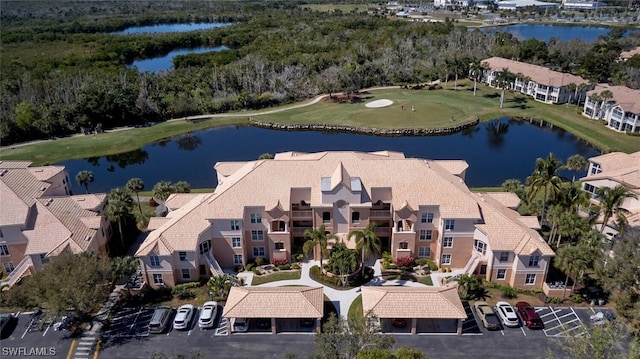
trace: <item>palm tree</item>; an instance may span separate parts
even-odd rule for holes
[[[153,188],[152,190],[152,194],[154,198],[160,201],[165,201],[169,196],[172,192],[172,184],[168,181],[161,181],[157,183],[156,183]]]
[[[588,96],[588,97],[590,101],[594,103],[594,107],[592,112],[591,119],[594,119],[596,115],[599,111],[600,103],[602,100],[601,96],[597,93],[594,93]]]
[[[602,234],[608,222],[613,216],[617,217],[617,221],[621,232],[627,224],[626,216],[629,212],[628,210],[622,207],[626,199],[632,198],[637,200],[638,196],[622,185],[619,185],[613,188],[605,187],[597,188],[596,193],[600,198],[600,211],[603,215],[603,222],[600,231]]]
[[[572,171],[577,172],[582,171],[588,168],[589,164],[589,162],[582,156],[578,154],[577,154],[570,156],[567,160],[566,164],[566,168]],[[575,182],[575,172],[572,178],[572,183]]]
[[[92,171],[84,170],[77,173],[76,178],[76,182],[80,185],[86,186],[85,187],[87,195],[89,193],[88,188],[88,184],[93,182],[94,180],[94,175]]]
[[[309,256],[317,246],[320,250],[319,254],[320,256],[320,265],[321,271],[323,268],[323,255],[328,255],[327,247],[329,238],[333,238],[333,235],[329,236],[327,234],[325,225],[321,225],[318,229],[307,229],[303,234],[305,238],[310,238],[303,245],[303,251],[305,255]]]
[[[567,91],[572,92],[574,93],[571,99],[573,101],[575,101],[577,99],[577,95],[578,85],[577,85],[574,83],[570,83],[565,86],[567,89]]]
[[[600,93],[600,98],[602,102],[600,108],[601,112],[604,108],[605,114],[609,107],[608,102],[610,100],[613,98],[613,93],[609,90],[605,90]]]
[[[503,68],[497,75],[495,81],[496,79],[496,83],[497,87],[501,88],[500,107],[501,110],[503,107],[505,95],[506,88],[511,81],[512,81],[513,75],[507,68]]]
[[[574,275],[572,290],[572,293],[575,289],[575,287],[578,277],[578,273],[580,273],[592,266],[593,262],[594,254],[589,248],[582,246],[571,246],[567,247],[563,247],[558,250],[555,257],[554,262],[555,267],[564,272],[566,276],[563,293],[563,301],[566,297],[566,290],[570,276]]]
[[[589,194],[582,189],[580,183],[574,182],[562,186],[555,199],[555,203],[564,210],[568,210],[570,212],[576,213],[580,207],[585,207],[590,205],[590,198]]]
[[[351,231],[349,234],[349,238],[354,237],[356,241],[356,249],[361,251],[362,271],[362,276],[364,279],[364,272],[365,256],[370,255],[375,255],[381,253],[381,241],[375,233],[375,229],[377,226],[377,222],[370,222],[363,230],[359,231]]]
[[[108,218],[112,222],[117,222],[120,236],[123,245],[124,247],[124,240],[122,228],[122,220],[126,218],[126,216],[130,214],[130,209],[132,201],[128,191],[123,188],[120,187],[112,189],[108,196],[108,203],[105,212]]]
[[[484,71],[487,67],[484,63],[481,63],[481,61],[477,59],[475,59],[470,63],[469,68],[469,75],[472,80],[473,78],[474,84],[474,93],[473,91],[474,96],[476,96],[477,86],[477,81],[481,81]]]
[[[139,192],[144,190],[144,182],[139,178],[132,178],[126,183],[125,187],[129,192],[133,192],[136,194],[139,210],[142,215],[142,212],[139,197]]]
[[[542,188],[544,192],[543,197],[541,216],[541,223],[543,223],[544,225],[546,208],[549,194],[554,195],[559,192],[562,181],[558,173],[563,168],[562,161],[554,157],[553,153],[550,153],[546,159],[538,158],[532,175],[527,178],[527,182],[529,186],[528,200],[531,202]]]
[[[179,181],[172,185],[172,192],[179,193],[189,193],[191,192],[191,188],[187,181]]]
[[[576,103],[576,107],[578,107],[579,106],[581,101],[582,101],[582,94],[586,92],[586,90],[589,88],[589,84],[587,83],[582,83],[578,85],[577,86],[576,93],[578,97]]]

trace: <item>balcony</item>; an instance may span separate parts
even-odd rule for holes
[[[292,218],[300,219],[302,218],[309,219],[313,217],[313,211],[311,210],[292,210],[291,213]]]
[[[381,219],[389,219],[391,216],[391,211],[389,210],[371,210],[369,215],[371,220],[372,219],[376,218],[377,219],[383,218]]]

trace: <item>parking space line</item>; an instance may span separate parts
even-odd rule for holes
[[[545,334],[547,331],[551,331],[557,328],[564,326],[565,325],[561,323],[555,326],[550,328],[546,328],[545,330]]]
[[[48,331],[51,327],[53,323],[53,321],[51,321],[51,322],[42,335],[44,337],[47,333]]]
[[[569,316],[576,315],[575,312],[573,313],[568,313],[557,318],[559,319]]]
[[[583,329],[579,326],[575,326],[569,329],[564,331],[563,334],[567,334],[567,333],[576,329]]]
[[[138,320],[138,318],[142,311],[142,307],[136,314],[136,316],[133,322],[129,328],[126,335],[129,335],[130,332],[136,324]]]
[[[527,335],[523,327],[522,326],[518,328],[522,331],[522,332],[524,336],[528,336]]]
[[[22,336],[21,337],[22,340],[24,338],[26,334],[29,330],[31,326],[31,324],[30,322],[28,326],[27,324],[27,327],[24,332]]]
[[[66,359],[70,359],[76,344],[77,340],[78,339],[74,338],[71,343],[69,349]]]

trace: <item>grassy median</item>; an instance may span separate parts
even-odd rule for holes
[[[152,142],[189,132],[214,127],[233,125],[247,125],[249,115],[257,119],[287,124],[301,124],[316,123],[375,128],[440,128],[467,121],[477,117],[484,121],[505,117],[515,117],[541,119],[570,132],[606,152],[615,151],[631,152],[640,151],[640,137],[618,133],[609,129],[600,121],[593,121],[579,114],[581,110],[574,105],[551,105],[540,103],[524,95],[507,93],[503,109],[499,108],[500,91],[479,84],[477,95],[473,97],[473,82],[460,80],[456,90],[452,81],[442,90],[423,90],[389,89],[364,92],[361,99],[352,103],[341,103],[325,100],[306,107],[285,109],[280,112],[261,115],[250,112],[229,114],[195,122],[181,120],[162,123],[146,128],[135,128],[96,135],[78,136],[24,145],[0,148],[0,160],[31,160],[37,164],[50,163],[71,159],[110,155],[134,150]],[[365,103],[380,99],[391,99],[394,105],[382,108],[366,108]]]

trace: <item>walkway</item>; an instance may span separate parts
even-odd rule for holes
[[[319,266],[319,261],[303,261],[301,267],[301,278],[296,280],[287,280],[268,282],[259,286],[266,287],[297,286],[314,286],[312,287],[322,286],[324,293],[331,301],[334,305],[340,316],[346,317],[353,302],[361,293],[360,287],[354,288],[347,290],[338,290],[315,281],[310,276],[310,269],[314,266]],[[382,278],[381,260],[376,260],[373,266],[374,272],[373,280],[363,285],[368,286],[400,286],[421,287],[426,285],[421,283],[402,280],[386,280]],[[432,279],[434,286],[439,286],[442,278],[458,274],[456,271],[448,273],[442,273],[436,272],[431,274]],[[238,278],[243,278],[246,285],[251,285],[254,274],[251,272],[243,272],[238,274]]]

